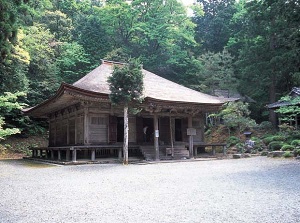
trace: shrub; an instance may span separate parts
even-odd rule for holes
[[[266,151],[262,151],[261,154],[261,156],[267,156],[268,154],[268,152]]]
[[[300,140],[293,140],[291,143],[291,145],[296,146],[294,147],[300,146]]]
[[[267,121],[264,121],[260,123],[258,127],[259,129],[264,130],[270,130],[274,128],[271,122]]]
[[[233,136],[230,136],[227,140],[227,146],[229,147],[237,144],[240,143],[241,140],[237,137]]]
[[[292,151],[296,148],[292,145],[290,145],[286,144],[282,146],[281,149],[283,151]]]
[[[281,135],[276,135],[274,136],[273,137],[273,141],[285,141],[286,139],[286,137]]]
[[[281,141],[271,141],[273,142],[269,143],[268,148],[270,151],[274,151],[282,149],[280,148],[285,144]]]
[[[295,157],[300,156],[300,149],[295,149],[293,152]]]
[[[273,137],[274,136],[269,136],[265,138],[264,137],[263,141],[266,145],[270,145],[268,144],[271,143],[273,140],[274,142]]]
[[[284,158],[288,158],[293,156],[291,152],[290,151],[286,151],[283,155]]]

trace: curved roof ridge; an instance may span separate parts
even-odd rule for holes
[[[219,104],[224,103],[224,99],[197,91],[171,81],[165,78],[159,76],[142,68],[142,72],[144,73],[144,98],[149,97],[159,99],[159,100],[188,102],[210,104]],[[109,85],[106,79],[112,74],[113,70],[113,65],[123,64],[125,63],[118,63],[110,61],[104,61],[102,64],[73,84],[73,86],[83,89],[99,93],[110,94]]]

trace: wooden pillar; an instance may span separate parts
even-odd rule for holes
[[[156,113],[154,116],[154,140],[155,156],[155,160],[159,160],[159,134],[158,121],[158,117]]]
[[[95,156],[96,152],[95,149],[92,149],[91,152],[91,161],[95,161]]]
[[[75,148],[72,148],[72,162],[77,162],[77,152]]]
[[[75,131],[74,130],[75,138],[75,145],[77,145],[77,119],[78,117],[77,116],[78,114],[76,109],[75,114],[75,127],[74,125]]]
[[[122,148],[120,148],[122,147],[118,148],[118,158],[121,162],[122,160]]]
[[[39,157],[42,158],[42,156],[43,150],[41,148],[39,151]]]
[[[51,154],[51,159],[54,160],[54,150],[52,149],[50,150]]]
[[[54,127],[55,125],[54,130],[54,140],[53,138],[54,145],[53,146],[57,145],[57,119],[55,113],[54,116]]]
[[[197,157],[198,152],[197,151],[198,147],[196,146],[194,150],[194,157]]]
[[[88,107],[85,106],[84,109],[84,142],[85,146],[87,144],[89,144],[89,127],[88,112]]]
[[[70,149],[67,149],[66,152],[66,161],[69,161],[70,159]]]
[[[48,159],[48,150],[45,150],[45,158]]]
[[[215,156],[216,152],[216,146],[212,146],[212,155]]]
[[[61,152],[58,148],[58,160],[61,160]]]
[[[204,138],[205,133],[204,135],[205,123],[205,115],[204,113],[200,113],[199,116],[200,120],[199,118],[200,123],[199,123],[201,128],[199,132],[197,132],[197,136],[199,133],[200,139],[203,143],[204,141],[205,136]]]
[[[226,155],[226,145],[224,145],[223,148],[223,155]]]
[[[193,135],[189,135],[189,158],[193,158],[194,157],[193,150]],[[192,116],[189,116],[188,119],[188,128],[192,128],[193,127],[192,124]]]
[[[69,134],[69,116],[70,116],[68,112],[67,117],[67,145],[71,144],[70,143]]]

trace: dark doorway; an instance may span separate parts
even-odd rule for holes
[[[117,142],[123,142],[124,140],[124,118],[122,117],[117,117]]]
[[[144,138],[144,142],[153,142],[153,138],[154,128],[153,118],[143,118],[143,129],[141,130],[143,133]]]
[[[180,119],[175,119],[175,141],[182,141],[182,120]]]

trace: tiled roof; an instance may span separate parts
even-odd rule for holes
[[[220,104],[224,103],[225,99],[213,96],[196,91],[173,82],[152,73],[148,71],[143,69],[142,71],[144,75],[144,97],[147,98],[147,97],[160,100],[179,102],[185,102],[207,104]],[[101,65],[79,80],[72,85],[75,87],[100,93],[110,94],[109,85],[107,82],[108,77],[112,75],[114,62],[110,62],[104,61]]]

